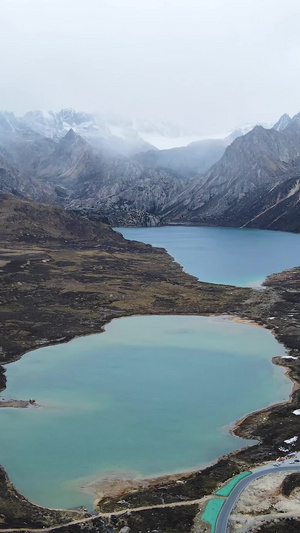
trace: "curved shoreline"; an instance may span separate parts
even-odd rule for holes
[[[289,398],[285,401],[281,402],[277,402],[265,408],[260,409],[256,411],[253,411],[247,414],[243,417],[235,422],[233,427],[230,431],[234,436],[239,437],[238,430],[241,425],[246,421],[249,416],[267,414],[272,411],[275,407],[286,406],[292,403],[293,394],[300,389],[300,381],[295,378],[292,374],[291,369],[287,366],[279,362],[282,357],[280,356],[274,356],[272,359],[272,364],[279,366],[282,366],[286,370],[284,375],[292,382],[292,390],[290,393]],[[257,324],[260,327],[266,327],[261,325]]]
[[[173,469],[168,471],[163,471],[158,474],[155,472],[146,478],[129,478],[128,480],[138,483],[142,480],[144,482],[153,481],[159,479],[164,480],[175,476],[179,477],[183,475],[187,475],[196,471],[200,468],[198,461],[190,466],[190,464],[182,470]],[[227,315],[209,315],[204,318],[205,322],[207,320],[209,325],[215,324],[222,327],[222,323],[231,330],[236,331],[234,325],[230,326],[230,322],[234,322],[244,324],[251,326],[261,327],[260,325],[251,320],[245,319],[241,319],[240,317]],[[0,407],[10,407],[23,408],[31,406],[36,407],[42,407],[33,400],[26,401],[20,400],[15,400],[1,401],[0,399]],[[201,470],[216,462],[219,459],[217,455],[210,460],[201,462]],[[121,317],[117,319],[113,319],[105,324],[102,329],[102,333],[106,332],[110,324],[114,321],[129,318],[129,317]],[[220,421],[222,428],[222,433],[233,433],[229,427],[233,425],[231,423],[223,427],[223,423]],[[233,442],[231,453],[240,449],[239,446],[241,446],[239,442]],[[87,483],[87,486],[97,484],[92,476],[88,476],[92,478],[92,482]],[[130,317],[130,318],[136,317],[145,318],[145,315],[137,314]],[[203,315],[196,315],[187,315],[193,318],[201,318]],[[171,315],[169,313],[166,317],[177,318],[181,315]],[[163,315],[151,315],[152,317]],[[247,443],[243,443],[243,447],[247,445]],[[69,342],[72,342],[76,340],[76,338]],[[268,357],[267,361],[269,362],[270,358]],[[271,405],[275,405],[274,401]],[[33,350],[32,355],[35,355]],[[238,438],[238,435],[233,435]],[[198,456],[201,460],[201,455]],[[112,477],[115,477],[114,472]],[[121,477],[121,482],[124,480]],[[28,354],[31,357],[31,353]],[[247,412],[246,408],[244,412]]]
[[[100,503],[102,498],[113,497],[121,497],[129,491],[133,490],[159,487],[162,484],[173,482],[179,482],[200,471],[196,468],[177,472],[166,473],[146,478],[129,478],[119,477],[113,472],[111,476],[107,475],[103,475],[104,479],[100,482],[92,481],[81,487],[83,491],[97,495],[95,502],[95,509]],[[294,387],[289,395],[288,400],[280,403],[273,403],[268,407],[253,411],[242,418],[237,420],[233,423],[233,427],[228,429],[228,433],[238,438],[243,438],[238,433],[239,426],[250,416],[256,414],[261,414],[270,411],[276,406],[288,404],[294,391]],[[231,321],[252,326],[265,328],[267,327],[252,320],[231,315],[221,315],[211,314],[206,317],[216,318],[225,321]],[[28,407],[30,402],[11,400],[13,401],[2,402],[3,407]],[[227,454],[220,456],[223,458],[230,457],[249,447],[238,448]],[[118,318],[113,318],[104,325],[99,333],[103,333],[107,330],[107,326],[113,321],[129,317],[120,317]],[[217,463],[220,457],[216,458],[201,467],[201,471]],[[295,387],[296,382],[288,371],[287,366],[287,372],[285,373],[294,384]],[[272,357],[272,364],[279,364],[274,361],[277,357]],[[146,315],[136,314],[131,316],[141,317]],[[165,316],[181,316],[168,314]],[[100,498],[98,492],[103,492]],[[85,336],[78,336],[71,340]],[[202,316],[204,315],[192,315],[191,316]],[[35,407],[40,407],[36,404]],[[0,408],[2,406],[0,401]]]
[[[62,292],[64,299],[59,301],[59,294],[51,289],[50,300],[53,304],[54,330],[49,327],[49,313],[44,316],[47,329],[40,328],[30,340],[9,345],[2,364],[18,360],[23,354],[43,346],[66,342],[76,337],[103,332],[103,327],[113,319],[128,316],[149,314],[219,316],[225,313],[270,329],[276,338],[294,355],[298,357],[300,348],[300,336],[298,331],[300,304],[285,297],[284,291],[300,293],[300,269],[293,269],[280,274],[272,275],[266,283],[268,290],[263,291],[202,283],[186,273],[163,250],[149,255],[153,263],[153,255],[157,262],[151,265],[152,270],[156,268],[155,275],[160,277],[158,282],[152,273],[149,281],[149,270],[145,271],[145,278],[139,278],[138,287],[133,277],[133,292],[128,291],[130,299],[123,302],[118,296],[98,313],[93,315],[89,298],[82,299],[86,314],[73,313],[59,305],[67,300]],[[214,465],[193,473],[178,474],[185,483],[181,484],[169,480],[164,490],[169,501],[177,501],[178,497],[186,498],[193,491],[208,494],[212,487],[211,480],[216,485],[242,469],[250,461],[257,464],[266,459],[278,455],[278,443],[284,438],[290,437],[297,418],[294,414],[287,420],[293,403],[300,401],[299,390],[295,385],[288,401],[268,408],[268,423],[258,420],[259,414],[267,412],[263,409],[257,413],[251,413],[236,423],[239,432],[243,433],[243,438],[255,438],[264,443],[241,449],[219,459]],[[284,366],[294,382],[299,384],[300,370],[296,360],[284,360]],[[156,492],[144,490],[134,495],[142,501],[156,501]],[[293,332],[286,321],[289,311],[295,313]],[[117,502],[106,500],[103,505],[109,508],[118,508]],[[277,429],[274,442],[270,442],[270,427]],[[113,296],[114,288],[108,287],[108,297]],[[74,302],[78,293],[74,293],[67,303]],[[20,316],[20,325],[25,321],[21,309]],[[47,257],[59,253],[47,250]],[[43,268],[51,268],[51,263],[43,263]],[[158,493],[162,492],[163,481],[157,488]],[[24,498],[19,495],[20,505],[24,505]],[[37,319],[32,315],[31,324]],[[38,319],[41,321],[40,310]],[[8,327],[7,334],[11,335]],[[8,314],[8,321],[12,315]],[[111,267],[109,263],[109,275]]]

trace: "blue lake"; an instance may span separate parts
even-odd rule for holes
[[[288,398],[292,383],[284,376],[283,369],[272,364],[271,357],[285,353],[270,332],[261,328],[216,317],[151,316],[120,319],[109,324],[105,333],[76,339],[66,344],[43,348],[27,354],[18,362],[7,365],[7,388],[2,395],[6,398],[35,399],[43,408],[17,409],[0,409],[1,445],[0,460],[18,489],[34,502],[53,507],[92,506],[92,496],[81,492],[80,487],[100,475],[113,472],[135,477],[143,477],[198,468],[216,459],[221,455],[250,443],[230,436],[228,426],[235,420],[250,412]]]
[[[264,280],[267,275],[300,265],[300,235],[288,233],[251,229],[203,227],[167,226],[165,227],[143,228],[116,228],[125,238],[140,241],[164,248],[183,266],[185,271],[198,277],[201,281],[242,286],[258,286]]]

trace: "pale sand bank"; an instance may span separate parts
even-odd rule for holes
[[[26,401],[28,400],[16,400],[13,399],[9,400],[0,400],[0,408],[8,408],[6,407],[15,408],[27,408],[32,407],[36,408],[41,406],[36,403],[36,402],[32,400]]]
[[[131,492],[148,488],[154,488],[159,486],[163,483],[168,483],[174,481],[178,483],[185,483],[184,479],[190,476],[191,472],[176,474],[167,474],[162,476],[142,479],[131,478],[129,473],[122,474],[121,472],[112,472],[100,476],[96,479],[80,487],[83,491],[94,495],[95,499],[95,506],[104,498],[122,498],[122,496]]]

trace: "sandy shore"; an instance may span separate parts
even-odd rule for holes
[[[247,319],[236,316],[227,315],[223,315],[224,319],[230,320],[236,323],[243,324],[253,325],[254,326],[266,329],[266,325],[265,327],[264,325],[254,321],[254,320]]]
[[[40,405],[36,404],[36,402],[31,400],[27,401],[28,400],[15,400],[11,399],[13,400],[0,400],[0,408],[8,408],[6,407],[15,408],[23,408],[36,407],[40,407]]]
[[[113,472],[111,473],[107,473],[81,487],[84,492],[95,495],[95,508],[99,502],[100,503],[103,498],[108,498],[121,499],[124,495],[134,491],[152,488],[153,489],[160,487],[165,483],[174,483],[183,484],[185,476],[187,479],[191,474],[191,472],[181,473],[167,474],[160,476],[149,478],[140,479],[134,478],[130,478],[128,474],[123,474],[120,472]]]

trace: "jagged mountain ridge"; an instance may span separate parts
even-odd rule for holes
[[[0,151],[3,155],[3,166],[5,161],[10,170],[5,172],[0,190],[9,194],[26,198],[60,204],[71,209],[88,211],[92,209],[94,215],[98,211],[97,216],[108,221],[112,224],[116,222],[121,223],[124,217],[130,219],[132,224],[155,224],[159,222],[159,217],[152,217],[151,212],[166,204],[173,190],[175,196],[183,187],[179,178],[164,171],[144,168],[137,162],[119,154],[115,155],[102,149],[97,149],[71,129],[63,138],[43,138],[40,133],[27,128],[22,121],[9,113],[1,113],[0,118]]]
[[[201,178],[194,180],[189,190],[182,193],[179,199],[165,209],[163,219],[187,223],[235,226],[245,225],[259,215],[260,204],[255,201],[259,196],[265,197],[264,210],[268,207],[268,201],[273,201],[269,195],[270,191],[300,173],[300,114],[287,121],[285,127],[281,127],[283,120],[272,129],[265,129],[261,126],[257,126],[245,136],[237,138],[226,150],[222,158],[207,171]],[[285,229],[283,219],[278,225],[277,229]],[[261,227],[264,227],[264,218],[260,218]],[[297,210],[296,203],[293,208],[295,214]],[[268,225],[272,225],[270,219]]]
[[[292,119],[289,115],[285,113],[285,114],[281,116],[279,120],[277,121],[273,127],[273,129],[278,130],[276,131],[281,131],[285,129],[291,121]]]
[[[244,135],[253,129],[255,125],[252,126],[248,125],[241,129],[234,130],[231,134],[224,138],[216,139],[208,139],[190,143],[186,146],[165,150],[151,150],[139,153],[133,158],[148,168],[161,168],[167,171],[174,171],[182,177],[196,177],[205,172],[222,157],[227,147],[237,138]]]
[[[52,112],[32,111],[27,113],[22,117],[16,117],[13,113],[4,111],[0,112],[0,137],[2,130],[10,135],[13,131],[14,135],[22,132],[26,134],[28,138],[34,136],[41,139],[47,139],[50,141],[57,141],[66,135],[69,130],[71,129],[96,148],[112,154],[121,154],[129,157],[144,150],[155,149],[152,145],[139,136],[138,132],[134,130],[124,123],[121,128],[115,128],[98,115],[89,113],[77,112],[71,109],[63,109],[58,112]]]
[[[0,114],[0,150],[11,165],[15,165],[20,173],[24,174],[29,180],[35,179],[39,180],[40,195],[32,195],[29,190],[25,197],[48,201],[49,189],[52,189],[52,201],[77,210],[92,210],[93,215],[100,214],[112,223],[129,223],[146,224],[158,224],[160,219],[156,214],[183,190],[184,185],[177,173],[170,169],[146,167],[136,160],[118,153],[105,149],[101,143],[90,142],[90,135],[95,127],[95,122],[92,115],[66,110],[56,113],[43,113],[39,111],[28,113],[22,118],[18,118],[12,113],[4,112]],[[88,135],[84,138],[76,133],[72,128],[65,132],[71,124],[79,131],[87,131]],[[199,169],[195,168],[195,173],[199,174]],[[41,194],[44,187],[45,193]]]
[[[38,131],[9,113],[0,113],[0,154],[2,158],[2,179],[0,183],[1,190],[12,195],[60,204],[68,209],[80,212],[97,219],[105,220],[114,225],[152,225],[171,222],[200,224],[240,226],[250,224],[267,224],[283,230],[286,223],[296,231],[298,226],[288,221],[288,210],[292,209],[295,217],[298,209],[296,200],[298,191],[289,180],[296,179],[300,170],[300,114],[292,118],[284,114],[271,130],[258,126],[242,137],[237,131],[235,141],[231,145],[229,140],[194,143],[181,149],[146,152],[133,157],[126,157],[96,147],[71,129],[62,137],[45,137]],[[202,175],[200,170],[212,147],[224,152],[223,156]],[[69,123],[87,124],[87,115],[74,116],[70,111]],[[270,214],[277,212],[277,227]],[[68,113],[66,109],[59,117],[67,120]],[[38,119],[47,122],[48,118],[40,114]],[[274,189],[281,199],[276,204]],[[278,213],[286,205],[286,213]],[[289,182],[290,187],[279,186]],[[32,125],[35,118],[31,115]]]
[[[106,149],[103,144],[94,142],[99,138],[99,132],[104,136],[110,134],[104,123],[97,122],[92,114],[78,113],[68,108],[57,113],[30,112],[21,118],[15,117],[13,113],[4,112],[0,114],[0,149],[10,163],[16,165],[18,169],[30,179],[37,179],[41,182],[39,195],[35,195],[33,199],[44,200],[49,194],[49,189],[53,189],[51,201],[62,204],[72,209],[90,211],[95,216],[101,214],[112,224],[118,223],[159,224],[161,210],[181,194],[185,186],[181,178],[198,175],[218,159],[232,139],[203,141],[179,149],[163,151],[162,156],[168,159],[168,164],[158,160],[157,164],[143,164],[142,154],[134,158],[127,158],[123,155]],[[148,131],[153,131],[153,124],[143,126]],[[70,126],[81,132],[84,136],[78,135]],[[161,151],[151,150],[152,156]],[[43,186],[47,191],[42,194]],[[124,121],[124,127],[130,126]]]
[[[53,187],[61,202],[69,209],[77,211],[91,212],[94,218],[103,218],[113,224],[120,223],[124,217],[140,223],[146,220],[151,224],[157,223],[160,219],[151,217],[151,213],[156,213],[174,197],[178,195],[183,189],[183,180],[162,170],[146,169],[134,160],[122,157],[114,158],[95,151],[87,142],[71,130],[59,142],[48,160],[44,161],[42,166],[36,169],[36,176],[45,183]]]

